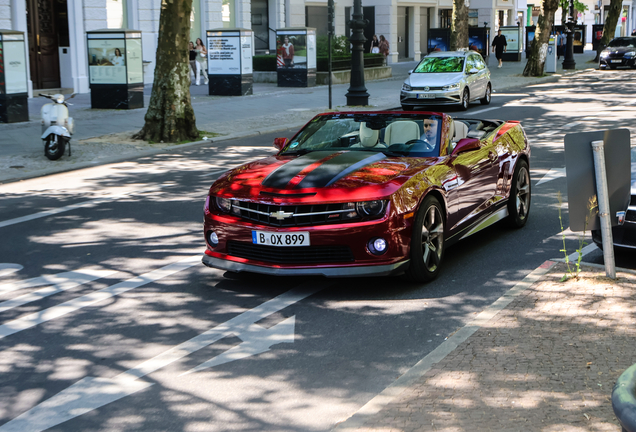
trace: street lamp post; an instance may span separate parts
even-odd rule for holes
[[[361,0],[354,0],[353,15],[350,24],[352,31],[350,41],[352,45],[350,86],[346,97],[348,106],[367,106],[369,95],[365,86],[364,79],[364,59],[363,57],[364,49],[363,45],[366,40],[363,31],[367,24],[363,17]]]
[[[575,22],[574,15],[574,0],[569,0],[569,13],[568,22],[566,23],[567,31],[567,37],[565,54],[563,64],[562,62],[563,69],[575,69],[576,65],[573,55],[573,34]]]

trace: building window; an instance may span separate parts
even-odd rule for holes
[[[224,28],[232,28],[236,27],[235,22],[235,0],[222,0],[222,20]]]
[[[452,9],[440,9],[439,12],[439,16],[440,28],[451,28],[452,22]]]

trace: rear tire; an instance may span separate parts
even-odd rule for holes
[[[508,219],[509,225],[513,228],[521,228],[526,224],[530,208],[531,198],[531,189],[530,176],[527,162],[524,160],[519,160],[516,167],[513,175],[509,199],[508,200]]]
[[[410,264],[408,269],[405,274],[410,280],[418,282],[429,282],[433,280],[438,276],[444,252],[444,241],[445,223],[441,206],[436,198],[430,195],[425,198],[420,207],[414,221],[410,249]]]
[[[480,101],[482,105],[489,105],[491,101],[491,96],[492,90],[491,85],[489,82],[487,85],[486,91],[484,96]]]
[[[466,111],[468,109],[470,101],[469,98],[469,91],[466,87],[462,94],[462,96],[460,102],[460,108],[462,111]]]
[[[56,160],[60,158],[64,153],[65,149],[66,141],[63,137],[60,137],[54,134],[51,134],[45,138],[45,153],[46,157],[50,160]]]

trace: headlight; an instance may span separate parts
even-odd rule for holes
[[[215,199],[216,205],[221,211],[225,213],[229,213],[231,211],[232,207],[232,202],[230,199],[226,198],[216,197]]]
[[[411,91],[412,89],[413,88],[409,85],[405,83],[404,83],[402,87],[402,91]]]
[[[601,58],[605,58],[609,56],[609,51],[605,50],[603,50],[600,55]]]
[[[442,87],[442,90],[446,91],[455,90],[459,90],[460,88],[460,83],[456,83],[454,84],[453,84]]]
[[[626,57],[632,57],[636,56],[636,51],[631,51],[626,53],[623,55]]]
[[[369,217],[381,215],[385,207],[385,201],[381,200],[375,200],[373,201],[360,202],[356,203],[356,211],[360,217]]]

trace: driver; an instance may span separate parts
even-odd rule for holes
[[[432,145],[436,145],[437,140],[438,120],[434,119],[425,119],[423,123],[424,131],[424,135],[427,141]]]

